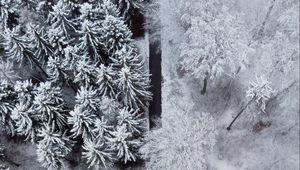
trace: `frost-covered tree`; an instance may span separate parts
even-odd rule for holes
[[[50,15],[48,19],[51,24],[50,29],[54,29],[59,35],[59,36],[63,36],[69,41],[71,40],[73,36],[76,31],[75,24],[72,20],[69,19],[71,11],[72,8],[68,2],[64,2],[63,0],[59,0],[52,8],[53,8],[53,11],[50,12]]]
[[[120,15],[120,11],[118,9],[117,5],[116,5],[110,0],[102,0],[102,3],[100,5],[101,10],[103,10],[103,13],[106,15],[111,15],[115,17],[119,17]]]
[[[63,130],[67,124],[66,113],[64,103],[65,105],[63,98],[62,99],[61,89],[58,87],[52,86],[51,82],[46,82],[44,83],[40,83],[38,87],[36,89],[36,94],[34,98],[33,105],[33,110],[34,108],[36,112],[38,112],[40,120],[45,123],[49,126],[55,129],[52,130]]]
[[[18,102],[12,111],[11,117],[15,124],[16,128],[15,130],[18,135],[22,135],[26,136],[26,140],[30,140],[33,144],[36,140],[36,136],[38,128],[39,128],[38,121],[36,121],[34,117],[36,117],[37,116],[35,112],[30,105],[20,102],[19,104]]]
[[[30,48],[33,49],[35,57],[44,65],[48,60],[50,56],[54,57],[54,50],[52,46],[48,40],[45,34],[45,31],[41,29],[30,27],[29,27],[32,38],[34,40]]]
[[[0,79],[2,80],[4,79],[11,83],[13,83],[13,81],[17,78],[18,78],[17,74],[16,73],[13,69],[13,66],[11,62],[5,62],[2,60],[0,60]]]
[[[97,75],[96,64],[95,64],[90,61],[86,59],[82,59],[82,60],[77,61],[75,69],[75,77],[74,81],[75,83],[79,83],[81,85],[93,85],[95,84]]]
[[[12,111],[11,118],[14,121],[15,125],[15,129],[17,134],[26,136],[25,140],[29,140],[33,143],[37,141],[36,135],[41,126],[41,122],[40,121],[39,116],[36,111],[33,107],[33,103],[34,97],[36,90],[36,86],[32,84],[31,80],[28,80],[24,81],[17,81],[14,86],[14,89],[17,95],[16,105]]]
[[[205,94],[208,80],[212,80],[223,74],[230,76],[233,76],[244,63],[248,49],[247,34],[240,19],[235,15],[231,14],[225,6],[219,1],[215,0],[211,1],[201,2],[194,4],[189,3],[188,5],[193,5],[189,8],[199,7],[198,14],[193,11],[190,12],[190,27],[185,34],[186,40],[181,45],[181,53],[180,57],[181,69],[186,71],[195,77],[203,80],[203,89],[201,93]]]
[[[32,105],[32,103],[36,89],[36,87],[32,82],[31,80],[27,80],[23,81],[16,81],[14,85],[14,91],[16,92],[17,98],[17,102],[22,103],[29,106],[30,105]]]
[[[97,90],[93,89],[93,87],[91,86],[86,86],[84,87],[80,87],[80,88],[76,96],[76,103],[82,107],[83,108],[90,111],[91,112],[95,113],[99,111],[100,101],[100,97]]]
[[[44,167],[50,170],[55,169],[60,169],[64,167],[63,161],[66,156],[70,153],[72,149],[73,143],[67,135],[66,137],[66,133],[59,132],[53,131],[53,129],[46,124],[38,133],[38,137],[42,139],[37,143],[37,155],[38,159],[37,159],[42,165]]]
[[[12,84],[5,80],[0,80],[0,125],[6,129],[9,130],[7,131],[13,135],[14,135],[15,131],[13,120],[11,118],[11,113],[13,109],[16,102],[16,97],[17,97]]]
[[[144,119],[141,118],[141,114],[139,114],[139,110],[136,110],[127,108],[123,108],[123,109],[119,111],[119,115],[117,116],[118,124],[119,125],[121,126],[124,125],[127,127],[128,132],[132,133],[133,134],[138,133],[136,134],[141,134],[145,127],[144,122],[145,124]]]
[[[214,145],[216,141],[215,120],[207,113],[197,113],[195,117],[187,116],[186,110],[182,112],[182,108],[177,108],[177,106],[171,106],[175,108],[169,110],[173,116],[163,120],[163,126],[159,129],[154,130],[148,133],[145,139],[145,144],[142,148],[141,151],[144,157],[148,161],[146,165],[146,169],[153,170],[162,170],[185,169],[191,170],[194,169],[206,169],[206,157],[209,152],[212,151]]]
[[[266,103],[270,98],[273,92],[273,90],[271,86],[271,83],[265,78],[261,76],[260,77],[256,77],[256,79],[255,81],[251,81],[249,87],[247,91],[247,97],[251,98],[250,99],[255,101],[260,108],[261,111],[265,113]]]
[[[113,16],[111,15],[106,15],[106,16],[102,23],[101,24],[101,41],[104,42],[104,46],[106,51],[110,54],[114,54],[117,50],[121,49],[125,46],[132,46],[131,44],[132,40],[131,38],[132,34],[122,19],[123,18]]]
[[[64,68],[64,64],[63,66],[62,61],[59,57],[55,56],[56,57],[49,57],[49,59],[47,63],[46,70],[46,71],[48,75],[48,80],[54,83],[59,84],[66,84],[70,86],[75,92],[76,90],[72,83],[72,79],[73,77],[68,75],[68,69]]]
[[[112,150],[110,150],[104,140],[103,139],[101,140],[97,140],[93,141],[87,140],[84,142],[83,149],[84,150],[82,154],[83,154],[83,158],[85,158],[86,159],[88,164],[89,164],[89,168],[94,167],[98,167],[104,166],[106,169],[108,164],[109,166],[110,164],[113,159],[113,154]]]
[[[106,66],[103,64],[101,64],[97,70],[97,80],[96,84],[98,85],[99,89],[99,94],[103,96],[107,95],[108,96],[112,98],[115,98],[116,96],[116,80],[117,76],[116,75],[116,71],[110,66]]]
[[[18,8],[21,4],[21,0],[1,0],[0,3],[0,30],[4,30],[7,26],[8,22],[7,24],[8,18],[10,13],[14,13]]]
[[[140,106],[145,106],[147,102],[151,100],[153,95],[149,91],[150,85],[149,75],[145,71],[144,64],[143,60],[140,55],[137,55],[133,48],[127,48],[125,47],[118,51],[117,52],[115,58],[112,58],[115,67],[119,68],[118,75],[116,82],[117,82],[117,86],[120,90],[118,97],[122,98],[121,103],[132,108],[137,108]]]
[[[92,60],[97,62],[101,61],[103,64],[104,60],[99,51],[100,46],[103,46],[103,44],[100,40],[100,30],[99,24],[95,23],[91,22],[93,21],[84,20],[84,21],[81,26],[81,29],[78,31],[79,35],[80,35],[78,48],[86,55]]]
[[[42,67],[42,66],[38,61],[37,57],[34,54],[34,53],[30,47],[30,39],[25,35],[20,35],[20,28],[19,27],[15,28],[11,31],[10,30],[6,30],[1,36],[3,36],[5,39],[4,43],[2,43],[6,52],[5,51],[5,55],[10,61],[20,63],[20,66],[26,62],[39,68],[42,72],[47,78],[47,74]]]
[[[125,163],[135,160],[143,131],[143,120],[146,103],[152,98],[149,90],[149,76],[144,69],[144,64],[131,38],[131,33],[115,2],[111,0],[73,0],[69,1],[63,0],[30,0],[18,1],[0,0],[1,18],[0,25],[0,49],[1,61],[0,72],[1,80],[6,82],[0,86],[0,118],[2,123],[18,135],[22,135],[32,142],[37,144],[38,159],[45,168],[52,169],[60,169],[64,158],[71,150],[68,134],[81,145],[84,158],[89,166],[96,168],[109,165],[117,160]],[[22,76],[26,71],[26,76],[34,78],[31,82],[24,76],[15,78],[15,68]],[[37,67],[44,75],[37,74],[29,70]],[[77,93],[76,95],[69,93],[70,87]],[[14,65],[19,63],[21,67],[17,69]],[[16,20],[13,24],[9,20]]]
[[[132,135],[127,129],[126,125],[121,125],[123,126],[117,126],[115,131],[114,131],[110,133],[112,135],[109,137],[107,137],[108,142],[110,142],[110,148],[117,153],[116,154],[116,155],[118,159],[126,164],[129,161],[135,161],[137,158],[137,151],[138,149],[141,145],[141,141],[138,139],[134,139]]]
[[[70,112],[70,116],[68,118],[68,125],[69,123],[72,127],[72,128],[70,132],[74,135],[72,135],[74,138],[80,136],[85,140],[91,139],[94,137],[92,131],[94,125],[94,121],[95,121],[97,117],[92,113],[88,111],[90,110],[84,110],[86,109],[79,106],[75,106],[74,110]]]
[[[71,46],[70,45],[65,48],[64,49],[64,57],[62,60],[61,58],[62,62],[61,64],[64,69],[65,70],[71,73],[67,75],[70,77],[72,77],[73,80],[75,75],[74,69],[75,71],[77,62],[78,61],[83,58],[79,56],[77,51],[80,50],[77,47]]]
[[[96,119],[94,123],[94,129],[91,131],[93,132],[96,139],[101,139],[108,135],[109,135],[113,128],[114,127],[108,124],[108,120],[105,119],[104,116],[101,116],[101,118]]]

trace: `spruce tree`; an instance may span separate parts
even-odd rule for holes
[[[67,116],[65,109],[63,97],[62,99],[61,89],[58,87],[54,87],[50,82],[46,82],[44,83],[40,83],[38,87],[36,89],[36,94],[34,98],[33,105],[33,109],[38,112],[40,119],[41,122],[43,122],[49,126],[53,128],[53,130],[63,130],[67,124],[66,116]]]
[[[3,35],[2,35],[5,39],[4,43],[2,43],[5,49],[5,56],[9,61],[20,63],[20,66],[25,63],[29,63],[32,67],[33,65],[39,68],[42,73],[47,77],[47,73],[44,70],[42,66],[39,62],[37,57],[34,54],[34,53],[30,47],[30,42],[31,42],[30,38],[26,35],[21,35],[20,28],[21,27],[17,27],[12,30],[13,31],[7,30],[5,31]]]
[[[121,49],[123,50],[118,51],[117,55],[117,59],[114,59],[115,66],[120,67],[118,73],[117,86],[120,92],[119,91],[118,97],[122,99],[121,102],[126,106],[133,108],[137,108],[141,107],[146,106],[147,101],[151,101],[151,93],[147,90],[150,88],[149,83],[149,76],[144,70],[144,65],[143,61],[140,56],[135,53],[132,49],[127,50],[126,48]]]
[[[13,109],[15,104],[16,104],[16,100],[17,96],[15,92],[12,84],[5,80],[0,80],[0,125],[6,129],[10,134],[14,135],[15,133],[15,129],[13,121],[11,118],[11,113]]]
[[[42,165],[44,167],[48,169],[60,169],[64,167],[64,165],[63,161],[67,155],[71,152],[73,144],[74,144],[66,134],[65,132],[59,132],[55,131],[47,124],[45,124],[43,128],[39,131],[38,136],[41,140],[38,142],[37,147],[37,152],[38,160]]]
[[[107,53],[112,54],[110,55],[115,54],[116,51],[121,49],[126,46],[132,46],[131,42],[133,42],[131,38],[132,34],[122,19],[123,18],[112,16],[114,15],[106,15],[106,17],[105,18],[101,24],[101,41],[104,42],[104,46]]]
[[[97,23],[93,23],[92,21],[84,20],[84,21],[81,26],[81,29],[78,31],[79,35],[79,43],[78,47],[83,54],[90,57],[89,58],[89,59],[96,62],[100,62],[104,63],[104,60],[99,51],[100,46],[104,46],[103,45],[100,40],[100,28]]]

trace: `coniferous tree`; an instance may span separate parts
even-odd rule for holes
[[[251,81],[249,87],[247,91],[247,97],[251,98],[250,99],[255,101],[260,108],[261,111],[265,113],[266,103],[270,98],[273,92],[273,90],[271,87],[271,83],[265,78],[261,76],[262,77],[256,77],[256,79],[255,81]]]
[[[116,51],[121,49],[126,46],[132,46],[131,42],[133,42],[131,38],[132,34],[122,19],[123,18],[112,16],[114,15],[106,15],[106,16],[102,23],[101,24],[101,41],[104,42],[104,46],[106,51],[110,54],[115,54]]]
[[[35,28],[29,27],[30,31],[29,31],[32,35],[33,36],[32,39],[34,40],[30,48],[33,49],[35,57],[42,63],[43,66],[48,60],[50,56],[51,57],[55,56],[53,47],[52,46],[48,41],[46,38],[45,31],[41,29]]]
[[[12,62],[16,62],[20,64],[20,66],[26,62],[29,63],[32,68],[33,65],[39,68],[42,73],[47,77],[47,74],[42,67],[38,60],[34,54],[34,53],[30,47],[30,38],[29,38],[25,35],[21,36],[20,33],[20,27],[16,27],[18,28],[14,28],[11,32],[10,30],[6,30],[3,35],[2,35],[5,39],[4,43],[2,43],[5,49],[5,55],[8,60]]]
[[[83,54],[89,57],[92,61],[99,62],[101,61],[103,64],[104,60],[103,57],[99,52],[99,47],[103,45],[100,40],[100,28],[98,24],[91,21],[85,20],[82,24],[81,28],[78,32],[80,37],[79,39],[79,43],[78,47]]]
[[[37,116],[35,112],[30,105],[20,102],[16,104],[16,105],[12,111],[11,117],[15,124],[16,128],[15,130],[18,135],[22,135],[26,136],[26,139],[24,140],[28,140],[32,142],[33,144],[36,140],[36,137],[37,131],[39,127],[37,123],[39,123],[33,118]]]
[[[65,107],[64,105],[64,101],[62,97],[61,90],[59,87],[54,87],[50,82],[46,82],[44,83],[40,83],[38,87],[36,89],[36,94],[34,98],[33,105],[33,109],[34,109],[38,112],[40,119],[40,121],[45,123],[49,126],[53,128],[53,130],[63,130],[67,124]]]
[[[4,79],[11,83],[13,83],[14,80],[18,78],[17,74],[16,73],[13,69],[13,64],[10,62],[5,62],[2,60],[0,60],[0,79],[2,80]]]
[[[83,158],[85,158],[86,159],[88,164],[89,164],[89,168],[92,167],[99,167],[104,166],[105,168],[108,166],[106,165],[111,163],[113,159],[113,155],[112,151],[108,148],[106,143],[105,143],[102,138],[101,140],[96,140],[92,141],[88,140],[84,142],[83,149],[84,150],[82,154],[83,154]]]
[[[97,72],[96,67],[97,69],[96,64],[95,64],[90,61],[86,59],[81,60],[77,61],[75,71],[75,77],[74,81],[75,83],[79,83],[81,85],[94,85],[96,82]]]
[[[11,118],[11,113],[13,109],[16,102],[16,97],[17,97],[12,84],[5,80],[1,80],[0,83],[0,125],[6,127],[4,128],[8,130],[9,134],[10,132],[13,136],[15,132],[15,129],[13,121]]]
[[[74,137],[82,136],[83,140],[90,139],[93,137],[93,133],[91,131],[95,118],[96,120],[96,115],[93,115],[95,114],[89,112],[89,110],[85,110],[85,109],[79,106],[75,106],[74,110],[70,112],[70,116],[68,119],[68,123],[72,126],[71,133],[73,134],[73,138]]]
[[[118,51],[117,56],[118,59],[114,59],[114,64],[115,62],[117,67],[119,64],[120,70],[118,71],[118,75],[117,84],[120,92],[118,97],[122,98],[121,102],[125,105],[134,108],[138,108],[141,106],[145,106],[147,101],[151,101],[151,93],[147,90],[150,88],[149,83],[149,75],[145,74],[143,61],[139,55],[135,54],[132,49],[126,50],[126,48],[121,49],[123,50]]]
[[[68,41],[72,40],[73,36],[76,31],[75,24],[72,20],[69,19],[71,12],[71,5],[67,2],[62,1],[64,0],[60,0],[53,6],[53,10],[54,11],[50,12],[49,21],[51,24],[50,29],[54,29],[59,35],[65,37],[67,41]]]
[[[0,30],[5,30],[7,27],[9,14],[14,13],[16,10],[17,12],[18,7],[20,6],[22,1],[20,0],[2,0],[0,3]]]
[[[141,118],[141,114],[139,114],[139,110],[136,110],[127,108],[123,108],[123,109],[119,111],[119,115],[117,116],[118,124],[119,125],[121,126],[124,125],[127,127],[128,132],[132,133],[133,134],[141,134],[143,131],[145,126],[144,123],[144,119]]]
[[[12,111],[11,117],[12,119],[15,123],[16,128],[16,132],[17,134],[26,136],[26,140],[30,140],[32,143],[36,142],[36,134],[40,127],[40,124],[37,112],[34,110],[33,105],[34,96],[36,91],[36,86],[32,84],[31,80],[28,80],[24,81],[17,81],[15,85],[14,84],[14,89],[17,95],[17,103]]]
[[[67,135],[66,137],[66,133],[54,131],[48,124],[45,124],[43,128],[39,131],[38,136],[41,140],[38,142],[37,147],[37,152],[38,160],[42,165],[44,167],[48,169],[60,169],[64,166],[63,161],[66,156],[70,153],[72,149],[73,143]]]
[[[138,140],[133,138],[132,133],[128,132],[126,125],[121,125],[123,126],[117,126],[115,131],[111,132],[111,137],[108,137],[107,139],[111,144],[110,143],[110,148],[116,152],[116,155],[118,159],[126,164],[129,161],[135,161],[137,157],[136,152],[136,151],[141,145],[141,141]]]
[[[101,64],[97,70],[97,81],[96,83],[99,87],[99,92],[101,96],[108,96],[112,98],[115,98],[116,96],[116,78],[117,80],[116,71],[110,66],[106,66],[103,64]]]

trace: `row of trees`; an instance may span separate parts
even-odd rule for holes
[[[143,58],[138,54],[138,50],[131,38],[132,34],[127,25],[125,19],[130,19],[130,10],[138,8],[140,3],[128,0],[115,2],[108,0],[81,1],[49,0],[42,1],[0,1],[1,31],[1,46],[4,50],[1,59],[0,110],[1,124],[13,135],[22,135],[37,146],[38,161],[45,167],[49,169],[58,169],[62,167],[66,156],[72,154],[72,150],[75,145],[82,145],[82,155],[89,167],[107,166],[117,161],[125,163],[139,159],[138,149],[141,145],[142,136],[146,126],[143,114],[146,110],[147,104],[151,98],[149,76],[144,68]]]

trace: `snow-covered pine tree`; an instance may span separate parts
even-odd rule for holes
[[[101,41],[104,42],[104,47],[107,53],[111,55],[114,55],[116,51],[121,49],[126,46],[132,46],[132,40],[131,38],[132,34],[121,17],[116,17],[112,15],[106,15],[105,19],[102,21],[101,26]]]
[[[16,27],[11,31],[7,29],[5,31],[2,35],[0,33],[0,36],[4,37],[5,41],[1,45],[4,47],[5,51],[5,57],[12,62],[15,62],[20,63],[20,66],[25,63],[27,62],[28,63],[32,66],[33,65],[39,68],[42,73],[47,77],[47,73],[44,70],[42,66],[38,61],[38,60],[34,54],[34,53],[30,47],[31,40],[29,39],[27,35],[20,35],[20,27]]]
[[[104,138],[109,135],[110,131],[111,132],[113,128],[113,126],[109,125],[109,121],[104,118],[104,116],[99,117],[101,118],[96,119],[96,121],[94,123],[94,129],[92,131],[94,134],[96,140],[99,139],[99,140]]]
[[[146,103],[152,99],[152,95],[149,91],[150,85],[149,75],[145,71],[143,60],[140,55],[138,55],[134,52],[132,48],[128,48],[124,47],[116,53],[117,59],[113,59],[115,67],[119,67],[118,73],[117,86],[120,92],[118,94],[118,98],[120,98],[122,103],[126,106],[137,109],[137,108],[146,106]]]
[[[70,45],[65,48],[64,49],[64,57],[63,57],[61,65],[68,73],[69,78],[72,77],[73,81],[75,76],[75,72],[77,61],[78,61],[83,58],[77,54],[79,53],[78,50],[79,50],[76,46],[72,46]]]
[[[13,120],[16,127],[15,130],[18,135],[22,135],[26,136],[26,139],[24,140],[28,140],[33,143],[36,141],[36,136],[38,128],[38,122],[34,120],[35,115],[35,111],[32,109],[31,105],[21,102],[18,102],[12,111],[11,118]]]
[[[70,113],[70,115],[68,118],[68,124],[70,124],[72,128],[71,128],[70,132],[72,133],[72,138],[81,137],[84,141],[93,139],[94,136],[93,135],[92,130],[94,125],[94,121],[95,121],[97,117],[92,113],[88,111],[90,110],[86,110],[80,106],[75,106],[74,111],[73,109]]]
[[[84,141],[83,149],[83,153],[81,154],[84,156],[82,157],[86,159],[89,166],[90,167],[88,168],[95,167],[98,169],[102,166],[104,166],[106,169],[112,163],[113,159],[113,154],[112,150],[109,149],[106,142],[104,142],[104,139],[96,140],[92,140],[94,141],[88,140]]]
[[[141,115],[138,110],[131,109],[127,107],[126,107],[119,111],[119,115],[117,117],[119,127],[125,125],[127,129],[128,132],[132,133],[132,135],[138,134],[138,135],[142,134],[142,133],[145,129],[145,121],[142,117],[141,119]]]
[[[21,0],[1,0],[0,3],[0,30],[2,31],[6,29],[8,23],[7,23],[9,15],[10,14],[14,13],[18,8],[21,4]]]
[[[48,32],[49,41],[54,48],[55,50],[55,54],[59,56],[63,55],[64,49],[66,47],[74,42],[75,35],[77,35],[77,31],[75,27],[75,22],[74,22],[70,19],[69,19],[71,15],[72,6],[68,1],[60,0],[52,7],[54,11],[51,11],[49,15],[47,20],[50,24]]]
[[[107,137],[107,139],[110,144],[109,148],[115,152],[116,152],[116,157],[125,164],[130,161],[136,161],[137,157],[138,157],[137,152],[138,148],[141,146],[142,142],[138,139],[133,137],[132,133],[128,131],[126,126],[125,124],[121,126],[116,126],[116,130],[112,132],[110,132],[111,137]]]
[[[102,96],[101,100],[100,109],[105,116],[106,114],[107,119],[115,119],[115,115],[118,113],[121,106],[121,105],[116,99],[105,96]]]
[[[101,9],[101,4],[105,3],[103,2],[93,2],[89,1],[91,2],[87,2],[80,5],[80,21],[84,21],[87,20],[92,22],[96,24],[97,24],[101,23],[99,21],[104,18],[104,10]]]
[[[36,86],[32,84],[31,80],[27,80],[23,81],[17,81],[14,86],[14,89],[17,95],[16,104],[13,110],[12,109],[11,119],[15,122],[16,132],[18,135],[22,135],[26,136],[26,140],[28,140],[32,142],[33,143],[37,141],[36,136],[37,132],[40,127],[40,123],[39,120],[37,113],[33,108],[33,101],[36,89]]]
[[[110,0],[102,0],[102,3],[100,3],[100,7],[103,12],[106,15],[104,16],[111,15],[115,17],[119,17],[120,15],[120,13],[118,9],[117,5],[116,5]]]
[[[68,73],[68,68],[65,68],[63,64],[63,61],[57,56],[53,56],[55,57],[49,57],[46,68],[46,71],[48,75],[48,80],[56,84],[57,85],[66,85],[70,86],[76,93],[76,88],[74,87],[72,77],[73,79],[72,73],[70,77]]]
[[[6,80],[11,83],[13,84],[14,80],[18,78],[18,77],[14,70],[13,69],[13,64],[10,62],[5,62],[2,60],[0,60],[0,79],[2,80]]]
[[[14,90],[13,85],[6,80],[0,80],[0,125],[6,129],[7,131],[13,135],[15,134],[15,130],[13,121],[11,118],[11,113],[16,103],[16,100],[17,96]]]
[[[104,64],[100,64],[97,70],[97,80],[96,84],[97,84],[99,88],[98,89],[100,95],[103,96],[108,96],[111,98],[116,98],[116,78],[117,80],[116,71],[110,66],[105,66]]]
[[[14,87],[14,91],[16,92],[17,96],[17,102],[22,103],[24,103],[26,105],[31,105],[33,100],[36,89],[36,87],[32,82],[31,80],[27,80],[23,81],[16,81]]]
[[[47,124],[45,124],[43,128],[39,131],[38,136],[41,140],[38,142],[37,147],[37,152],[38,160],[42,165],[44,167],[50,170],[55,169],[60,169],[64,167],[64,165],[63,161],[67,155],[71,152],[74,143],[66,134],[66,132],[56,131]]]
[[[104,59],[101,55],[99,51],[100,46],[103,46],[103,44],[100,40],[100,28],[98,24],[96,23],[91,22],[93,21],[84,20],[81,26],[81,29],[78,31],[79,35],[79,40],[78,47],[83,54],[89,57],[89,59],[95,62],[100,62],[104,63]]]
[[[63,157],[72,150],[64,136],[64,130],[72,134],[73,139],[83,138],[83,155],[89,165],[94,167],[107,165],[116,160],[125,162],[134,161],[137,157],[137,151],[140,144],[140,139],[142,128],[142,115],[146,101],[150,99],[152,95],[148,92],[149,82],[149,75],[145,74],[141,57],[137,55],[138,51],[131,38],[131,33],[126,25],[117,8],[111,0],[77,1],[54,0],[30,1],[25,0],[23,4],[23,8],[39,16],[24,23],[24,25],[15,26],[1,30],[1,39],[5,38],[5,42],[0,45],[5,47],[6,51],[4,59],[9,58],[11,64],[19,63],[24,64],[29,63],[39,68],[49,80],[41,83],[38,76],[33,83],[40,83],[36,86],[30,81],[24,81],[16,82],[14,89],[17,97],[13,101],[14,103],[6,107],[14,106],[10,110],[9,117],[13,119],[13,123],[17,134],[26,136],[28,140],[38,143],[38,159],[44,167],[57,169],[61,167]],[[56,83],[55,85],[61,86],[60,82],[66,77],[76,83],[80,88],[76,97],[76,104],[68,117],[63,99],[61,88],[54,86],[51,81]],[[2,76],[9,76],[11,72],[5,72]],[[122,49],[132,49],[121,54]],[[123,96],[128,97],[128,102],[124,102]],[[6,84],[13,83],[16,79],[12,79]],[[30,5],[31,1],[36,4]],[[130,70],[129,73],[123,70]],[[26,4],[30,4],[27,9]],[[16,15],[21,14],[17,11]],[[122,93],[124,89],[128,90]],[[36,8],[31,7],[36,5]]]
[[[67,117],[64,100],[63,101],[61,90],[59,87],[52,86],[51,82],[46,81],[48,82],[40,83],[39,85],[36,89],[36,94],[34,98],[33,105],[33,109],[38,113],[41,123],[45,123],[49,126],[53,128],[53,131],[58,130],[63,130],[67,124]]]
[[[74,33],[76,32],[75,23],[71,20],[69,19],[71,12],[72,7],[69,3],[64,1],[65,0],[60,0],[53,6],[53,10],[54,11],[50,12],[49,21],[51,24],[50,29],[57,29],[60,35],[66,37],[66,38],[69,42],[73,37]]]
[[[84,87],[80,87],[80,88],[76,96],[76,103],[87,110],[92,111],[90,112],[96,113],[100,111],[99,108],[99,104],[100,106],[101,99],[97,90],[96,90],[91,86],[86,86]]]
[[[46,38],[47,38],[45,34],[46,34],[44,30],[43,29],[35,28],[32,26],[30,27],[28,27],[28,28],[33,40],[33,43],[31,43],[31,47],[30,47],[34,52],[35,57],[44,65],[48,61],[49,57],[51,57],[55,56],[54,51],[54,49],[50,43]]]
[[[273,90],[271,86],[271,84],[267,79],[262,76],[259,77],[257,76],[255,81],[251,81],[249,87],[247,91],[247,97],[251,98],[250,99],[255,101],[260,108],[261,112],[263,112],[264,114],[266,107],[266,103],[270,98],[273,92]]]
[[[75,71],[75,76],[74,83],[80,83],[78,84],[83,86],[86,85],[94,85],[96,84],[97,70],[96,71],[97,65],[85,58],[84,58],[81,60],[77,61]]]

